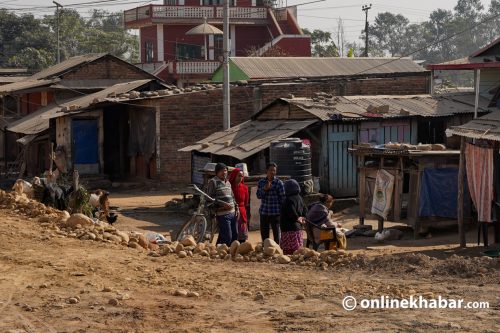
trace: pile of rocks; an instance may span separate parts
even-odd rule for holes
[[[65,221],[61,221],[62,227],[59,234],[84,240],[89,240],[105,242],[118,244],[140,250],[145,250],[158,251],[160,247],[156,244],[147,240],[146,236],[142,234],[133,232],[129,233],[121,231],[110,225],[104,222],[93,220],[82,214],[73,214]]]
[[[225,244],[214,245],[207,242],[197,244],[192,236],[188,236],[180,242],[176,241],[161,247],[160,254],[163,256],[172,254],[182,258],[197,256],[209,258],[209,260],[231,260],[237,262],[262,262],[317,267],[324,269],[328,269],[328,267],[341,267],[349,265],[353,262],[352,258],[357,257],[344,251],[325,251],[321,253],[307,248],[302,248],[296,251],[291,256],[283,254],[283,251],[278,244],[271,239],[267,239],[263,242],[260,242],[255,245],[249,242],[240,243],[236,240],[229,247]],[[363,261],[356,260],[358,263]]]
[[[134,233],[127,233],[119,230],[105,222],[95,220],[83,214],[78,213],[71,215],[66,211],[61,211],[43,204],[35,200],[31,200],[24,194],[20,195],[14,192],[10,192],[0,191],[0,208],[12,210],[14,212],[32,218],[36,218],[41,226],[47,229],[42,238],[47,239],[58,236],[111,243],[119,244],[141,250],[148,250],[155,251],[159,250],[158,245],[148,241],[144,234]]]

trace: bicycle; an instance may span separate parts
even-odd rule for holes
[[[184,223],[177,235],[176,240],[180,241],[190,235],[192,235],[197,243],[203,242],[206,239],[207,227],[209,232],[208,238],[211,244],[212,243],[216,233],[218,233],[218,229],[215,215],[212,210],[214,205],[217,201],[204,192],[196,185],[192,183],[191,187],[200,194],[200,200],[197,209],[189,220]],[[207,200],[210,202],[207,205]],[[208,216],[208,222],[206,221]]]

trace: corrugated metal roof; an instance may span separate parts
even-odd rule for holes
[[[130,79],[92,79],[88,80],[62,80],[57,83],[51,86],[51,88],[60,89],[74,89],[78,90],[91,89],[103,89],[117,84],[122,83],[130,82]]]
[[[267,121],[252,120],[243,123],[228,130],[215,133],[191,146],[185,147],[179,150],[186,152],[195,150],[201,152],[234,157],[241,160],[254,154],[270,146],[272,141],[289,137],[299,131],[316,122],[318,120],[285,121],[281,120]]]
[[[154,80],[147,79],[145,80],[139,80],[115,85],[98,92],[80,97],[68,99],[58,103],[53,103],[19,120],[12,123],[8,128],[9,131],[26,134],[37,134],[49,128],[49,119],[59,117],[65,114],[61,110],[70,108],[72,113],[73,112],[86,108],[95,102],[103,102],[111,94],[119,94],[129,92],[149,83]]]
[[[474,94],[466,93],[461,94],[453,94],[437,96],[425,95],[393,95],[389,96],[385,95],[369,96],[335,96],[331,98],[326,98],[304,99],[306,98],[280,99],[288,103],[294,105],[308,112],[314,116],[324,121],[335,119],[340,115],[343,120],[359,120],[375,118],[385,118],[415,116],[429,117],[442,116],[448,116],[461,113],[474,113]],[[480,105],[479,112],[489,112],[496,109],[488,107],[489,101],[485,98],[480,98]]]
[[[35,88],[51,85],[53,83],[58,81],[60,79],[40,80],[34,80],[28,79],[30,80],[24,80],[0,86],[0,94],[8,94],[16,91],[20,91]]]
[[[3,75],[23,75],[28,72],[28,69],[26,68],[0,68],[0,74]]]
[[[379,74],[424,72],[426,70],[409,58],[328,58],[303,57],[232,57],[231,61],[252,79],[292,78],[311,77],[346,76],[361,74]]]
[[[471,57],[475,57],[479,56],[486,51],[491,48],[500,43],[500,36],[494,40],[478,50],[469,56]]]
[[[3,84],[18,82],[25,80],[26,80],[26,76],[0,76],[0,83],[5,83]]]
[[[458,126],[454,126],[449,129],[447,129],[447,133],[470,138],[479,139],[491,140],[496,141],[500,141],[500,111],[498,110],[491,113],[473,120],[465,124]]]
[[[41,79],[50,78],[59,75],[68,71],[75,67],[79,66],[83,64],[92,62],[98,59],[107,55],[107,53],[101,53],[99,54],[89,54],[78,56],[72,57],[60,63],[43,70],[31,76],[30,79]]]

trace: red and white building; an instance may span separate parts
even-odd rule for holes
[[[205,60],[205,35],[186,35],[187,31],[200,24],[206,22],[222,30],[223,12],[223,0],[165,0],[163,5],[151,4],[124,11],[125,27],[129,29],[139,29],[139,34],[141,67],[167,81],[181,86],[207,80],[221,63],[223,52],[223,35],[207,35],[208,60]],[[272,0],[232,0],[230,11],[230,56],[268,56],[273,55],[302,57],[311,55],[310,37],[303,33],[297,21],[297,7],[280,7]]]

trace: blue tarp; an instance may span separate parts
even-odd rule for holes
[[[423,172],[421,182],[419,208],[418,216],[423,217],[428,217],[433,216],[457,219],[457,206],[458,184],[458,168],[441,168],[437,169],[431,168],[426,168]]]

